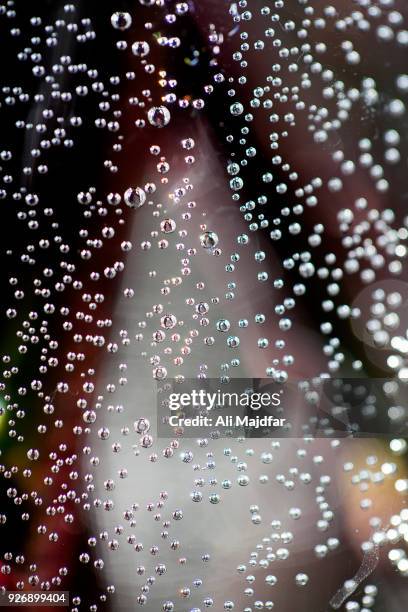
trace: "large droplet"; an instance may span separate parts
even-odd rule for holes
[[[153,107],[148,111],[148,120],[150,124],[156,127],[160,128],[164,127],[169,123],[171,116],[169,110],[164,106],[159,106]]]

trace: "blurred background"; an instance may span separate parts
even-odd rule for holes
[[[325,374],[406,380],[406,163],[406,8],[402,2],[370,1],[232,3],[212,0],[194,2],[13,0],[0,5],[2,61],[1,117],[2,281],[2,397],[0,423],[0,586],[10,590],[70,590],[72,609],[197,611],[207,609],[265,609],[323,611],[333,609],[401,612],[406,609],[406,443],[403,438],[250,440],[168,441],[156,437],[156,368],[165,368],[168,377],[265,377],[269,367],[295,381]],[[170,110],[171,120],[162,130],[148,122],[147,110],[163,104]],[[127,188],[142,186],[147,202],[135,210],[122,204]],[[240,343],[232,352],[215,322],[227,318]],[[161,345],[157,334],[163,314],[174,314],[178,324]],[[315,274],[299,274],[300,254],[312,251]],[[148,418],[152,440],[146,448],[133,424]],[[209,252],[200,245],[201,233],[216,232],[219,250]],[[330,602],[362,565],[362,583]],[[130,14],[132,23],[122,31],[114,26],[116,11]],[[282,334],[280,305],[285,300],[291,329]],[[149,42],[147,58],[131,52],[134,41]],[[177,231],[164,235],[159,226],[164,219],[175,220]],[[243,187],[230,189],[237,162]],[[405,425],[406,405],[393,411]],[[241,103],[246,110],[235,117],[230,107]],[[199,489],[203,502],[192,503],[191,494]],[[238,484],[239,474],[249,476],[249,487]],[[197,303],[209,306],[203,317],[196,309]],[[283,233],[279,241],[270,236],[276,227]],[[258,339],[267,337],[269,345],[260,350]],[[293,287],[305,284],[304,295]],[[335,308],[323,304],[334,297]]]

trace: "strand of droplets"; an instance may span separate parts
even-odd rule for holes
[[[375,193],[387,195],[389,168],[402,167],[401,136],[396,126],[406,112],[404,99],[408,90],[408,74],[395,75],[395,96],[386,103],[385,112],[390,126],[381,135],[381,157],[369,136],[357,141],[353,159],[337,144],[331,154],[339,172],[325,183],[318,175],[302,184],[301,170],[293,169],[279,151],[281,143],[289,139],[299,115],[307,118],[307,138],[324,147],[362,107],[375,112],[382,96],[373,75],[363,77],[359,85],[348,89],[332,68],[327,41],[312,42],[309,32],[314,27],[323,39],[329,27],[345,37],[340,46],[346,68],[358,66],[363,58],[348,36],[350,29],[372,35],[379,44],[407,47],[408,37],[401,15],[390,0],[381,0],[377,6],[361,0],[350,14],[341,16],[336,6],[300,1],[301,16],[298,22],[281,16],[285,6],[282,0],[263,6],[243,1],[229,5],[230,19],[240,44],[232,57],[243,73],[234,79],[217,67],[222,37],[213,26],[209,28],[210,64],[214,83],[203,86],[204,96],[224,87],[231,117],[242,137],[225,134],[231,157],[227,167],[233,202],[239,204],[249,231],[237,237],[238,250],[252,249],[252,234],[269,226],[264,206],[293,191],[294,206],[284,206],[272,221],[271,241],[281,241],[304,231],[300,221],[306,209],[319,206],[318,190],[326,189],[333,194],[342,193],[357,171],[363,169]],[[70,484],[58,490],[52,476],[45,475],[43,487],[51,487],[55,500],[46,508],[44,521],[30,527],[56,546],[61,538],[51,518],[61,512],[67,525],[92,507],[112,510],[112,501],[93,498],[93,474],[79,476],[78,457],[64,441],[65,414],[57,415],[53,404],[54,390],[47,389],[47,372],[55,367],[62,377],[55,392],[69,395],[69,386],[64,377],[87,364],[86,344],[114,354],[118,349],[117,342],[107,342],[100,329],[111,326],[113,321],[100,322],[85,338],[76,332],[71,315],[88,324],[93,323],[93,313],[104,300],[104,294],[93,294],[91,282],[77,279],[75,266],[70,260],[70,245],[63,242],[51,207],[9,174],[6,164],[14,158],[12,150],[3,150],[3,199],[12,198],[18,217],[33,231],[41,229],[40,212],[50,221],[60,258],[43,271],[44,278],[59,278],[49,290],[34,276],[32,286],[21,287],[18,267],[9,279],[16,300],[7,309],[7,318],[18,322],[16,350],[22,356],[29,356],[33,345],[43,347],[37,377],[18,389],[21,398],[32,392],[43,402],[44,422],[38,426],[38,446],[28,449],[20,464],[1,465],[5,480],[20,472],[28,485],[6,489],[16,508],[32,499],[33,506],[41,510],[44,494],[30,488],[30,481],[41,456],[41,439],[51,428],[60,431],[60,444],[50,454],[50,473],[57,474],[64,463],[72,470]],[[345,254],[344,264],[331,252],[326,253],[324,266],[315,263],[313,252],[323,244],[326,227],[320,222],[306,238],[310,248],[283,258],[281,278],[272,279],[274,289],[287,295],[276,308],[279,337],[293,329],[290,312],[307,290],[312,277],[327,287],[328,298],[322,302],[320,332],[326,339],[323,348],[329,376],[341,370],[348,363],[331,318],[361,320],[375,347],[387,349],[386,364],[402,381],[407,375],[408,340],[401,330],[398,310],[404,303],[403,292],[369,289],[379,271],[386,269],[392,277],[401,274],[408,233],[405,226],[394,228],[395,216],[391,209],[377,211],[363,195],[337,213],[337,224]],[[58,100],[71,104],[91,91],[99,95],[95,126],[112,134],[114,152],[123,150],[120,101],[113,92],[117,77],[104,84],[96,70],[61,54],[49,71],[41,54],[26,46],[17,56],[20,62],[33,62],[32,73],[51,95],[26,93],[23,86],[3,86],[2,108],[33,102],[44,110],[36,123],[18,119],[16,129],[37,133],[39,144],[30,151],[31,162],[23,168],[23,177],[48,174],[47,156],[54,146],[75,147],[75,132],[88,118],[73,115],[68,121],[56,112]],[[160,157],[153,180],[142,186],[130,186],[99,201],[95,187],[74,195],[83,214],[81,258],[87,263],[94,251],[109,242],[126,217],[120,204],[145,212],[159,185],[168,185],[171,168],[158,145],[152,144],[150,154]],[[155,354],[170,330],[173,345],[180,344],[182,322],[158,304],[138,338],[158,380],[165,379],[170,369],[182,366],[200,332],[194,328],[174,359],[170,346]],[[177,96],[177,82],[160,74],[163,93],[159,104],[145,108],[152,94],[136,91],[128,103],[141,112],[134,126],[163,128],[172,123],[169,107],[203,109],[205,100]],[[60,33],[69,31],[82,46],[96,37],[91,19],[77,18],[76,4],[65,4],[64,17],[47,24],[34,15],[29,24],[39,33],[32,47],[44,45],[44,54],[59,48]],[[27,584],[45,589],[62,585],[71,568],[58,566],[51,581],[41,579],[41,568],[22,554],[5,553],[1,568],[3,575],[20,573],[15,587],[22,590]],[[294,535],[276,519],[246,565],[267,570],[273,562],[287,560]],[[61,326],[82,349],[60,356],[58,338],[50,337],[48,320],[55,312],[53,292],[60,294],[69,286],[83,292],[82,301],[91,311],[71,313],[68,304],[60,307]],[[102,441],[110,438],[110,431],[99,421],[104,397],[98,397],[95,410],[91,408],[95,371],[88,369],[76,407],[80,416],[72,429],[77,438],[90,434],[95,425]],[[316,526],[318,535],[329,530],[335,516],[324,496],[331,476],[308,473],[293,466],[287,475],[277,474],[276,479],[288,492],[300,483],[308,484],[317,479],[316,500],[321,516]],[[14,349],[3,355],[5,367],[2,378],[8,434],[16,444],[26,445],[18,423],[26,415],[21,401],[10,389],[19,368],[13,359]],[[396,462],[383,462],[377,470],[375,458],[369,457],[363,469],[346,462],[344,469],[364,492],[370,484],[392,479],[397,492],[404,493],[408,481],[398,478]],[[405,509],[390,517],[389,528],[373,516],[370,520],[373,536],[361,545],[364,553],[376,546],[406,542],[408,517]],[[174,49],[183,44],[179,37],[154,36],[153,23],[145,23],[145,40],[134,41],[130,48],[142,71],[157,80],[158,67],[148,63],[151,46]],[[266,115],[275,129],[268,134],[273,167],[288,179],[278,181],[269,169],[258,176],[256,139],[250,130],[256,115]],[[272,73],[254,90],[247,109],[245,103],[252,50],[262,55],[275,48],[280,62],[272,65]],[[367,319],[359,307],[339,302],[342,282],[349,275],[357,275],[368,290],[371,302]],[[152,237],[158,239],[158,251],[174,245],[173,238],[187,239],[186,231],[176,233],[178,222],[155,211],[158,226]],[[161,294],[166,296],[190,277],[189,263],[196,251],[176,244],[183,257],[182,269],[163,284]],[[222,231],[199,222],[197,246],[216,256],[222,254],[218,244]],[[140,4],[162,9],[162,22],[177,29],[177,22],[191,10],[189,3],[176,3],[173,15],[162,1],[140,0]],[[257,600],[254,588],[255,577],[244,564],[237,566],[248,585],[242,593],[255,601],[245,610],[274,608],[272,600]],[[91,269],[90,280],[113,279],[122,271],[133,244],[122,241],[123,258],[99,273]],[[296,357],[289,354],[273,360],[265,374],[284,383]],[[19,264],[36,266],[36,249],[49,250],[51,240],[40,239],[21,248]],[[104,560],[93,553],[98,540],[106,541],[106,534],[89,538],[89,549],[81,553],[79,560],[103,573]],[[140,439],[137,455],[155,444],[147,418],[140,417],[133,426]],[[167,571],[164,563],[157,563],[137,597],[138,604],[146,604],[157,579]],[[246,463],[226,447],[222,456],[231,462],[238,486],[247,487]],[[16,38],[25,34],[18,24],[17,2],[0,6],[1,16],[10,23],[10,34]],[[89,78],[89,85],[77,84],[71,92],[62,91],[57,78],[66,71]],[[243,203],[241,193],[245,193],[244,173],[254,168],[260,195]],[[100,240],[90,240],[86,227],[95,212],[108,219]],[[346,610],[365,610],[373,605],[377,587],[367,585],[361,602],[347,601]],[[402,575],[408,575],[408,562],[404,548],[390,548],[389,559]],[[182,463],[194,465],[194,452],[180,449],[180,440],[175,440],[161,452],[167,460],[179,449]],[[211,306],[204,300],[194,304],[194,320],[205,326],[211,323]],[[110,23],[121,34],[132,27],[131,13],[114,12]],[[314,547],[315,557],[323,559],[340,545],[336,538],[329,537]],[[194,187],[187,175],[169,199],[180,204]],[[263,36],[254,41],[244,27],[256,17],[264,20]],[[193,138],[185,138],[182,143],[187,169],[195,163]],[[47,298],[42,312],[23,314],[33,295]],[[213,331],[223,334],[237,325],[224,318],[214,322]],[[232,251],[225,272],[232,275],[238,269],[241,253]],[[121,364],[118,380],[108,385],[108,393],[126,382],[127,364]],[[395,438],[390,444],[391,455],[404,454],[406,442]],[[195,479],[192,502],[201,502],[204,479]],[[238,285],[228,280],[225,304],[240,294]],[[147,510],[162,510],[169,495],[162,490],[158,501],[148,505]],[[304,571],[295,573],[294,584],[302,589],[311,583]],[[81,450],[96,470],[99,460],[87,444]],[[228,334],[225,346],[233,351],[240,345],[240,336]],[[286,286],[285,273],[296,269],[300,278],[292,287]],[[117,526],[116,538],[108,539],[107,548],[116,551],[123,528]],[[249,507],[253,525],[263,524],[258,506]],[[267,261],[268,254],[258,249],[251,255],[258,264]],[[109,121],[98,113],[112,111],[108,97],[119,104]],[[235,357],[220,366],[224,375],[240,361]],[[121,330],[119,343],[126,347],[132,343],[128,331]],[[191,220],[195,206],[190,201],[180,219]],[[261,456],[262,466],[271,464],[273,455],[267,450]],[[178,609],[178,604],[167,600],[162,605],[164,612]],[[352,360],[351,367],[355,372],[365,371],[361,360]],[[271,282],[267,271],[256,273],[259,283]],[[59,126],[51,135],[46,122],[55,117]],[[112,584],[99,596],[102,604],[115,589]],[[299,520],[301,508],[291,508],[288,519]],[[267,574],[264,581],[271,587],[279,582],[275,575]],[[110,159],[103,164],[110,174],[119,170]],[[286,347],[284,337],[275,341],[277,355]],[[135,508],[125,512],[124,518],[132,527]],[[186,510],[174,509],[171,520],[181,520]],[[262,326],[269,313],[257,313],[255,323]],[[259,337],[258,349],[269,348],[269,338]],[[188,585],[178,592],[183,601],[191,596]],[[230,490],[234,479],[221,481],[222,492]],[[218,493],[209,495],[209,503],[218,504],[222,498]],[[211,597],[204,598],[203,607],[219,606]],[[66,500],[74,500],[72,514],[63,509]],[[116,47],[125,52],[129,43],[119,38]],[[126,299],[134,298],[135,290],[130,287],[123,292]],[[153,339],[155,352],[150,354],[145,336]],[[280,113],[277,109],[289,102],[293,110]],[[143,252],[153,248],[148,239],[140,245]],[[238,321],[238,329],[251,325],[244,317]],[[107,479],[105,489],[111,491],[118,483]],[[233,610],[234,601],[222,602],[224,610]],[[312,460],[317,467],[325,461],[319,454]],[[152,464],[160,459],[156,452],[147,457]],[[270,477],[261,472],[259,481],[266,485]],[[163,521],[163,539],[172,521]],[[370,507],[369,497],[361,501],[362,510]],[[306,449],[298,449],[298,461],[307,455]],[[209,450],[207,468],[216,464]],[[21,521],[30,521],[30,512],[22,512]],[[124,78],[134,82],[136,73],[128,72]],[[245,449],[245,460],[255,454],[251,448]],[[170,546],[177,551],[181,543],[173,539]],[[204,344],[211,347],[215,338],[208,336]],[[199,446],[209,447],[210,441],[198,440]],[[75,609],[81,605],[80,597],[73,598]],[[115,442],[111,450],[118,453],[121,444]],[[363,239],[373,231],[376,241]],[[273,441],[272,450],[279,452],[280,444]],[[1,523],[7,525],[7,514],[1,514]],[[91,612],[97,611],[99,603],[90,604]],[[341,443],[332,440],[333,453]],[[136,551],[143,546],[130,539]],[[201,587],[201,578],[195,579],[194,587]],[[159,547],[150,547],[154,559]],[[203,553],[203,562],[209,562],[209,554]],[[118,477],[127,478],[124,467]],[[207,375],[203,365],[199,376]]]

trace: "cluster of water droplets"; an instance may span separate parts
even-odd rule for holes
[[[109,19],[82,16],[78,2],[63,5],[58,16],[20,18],[18,0],[0,5],[2,26],[16,43],[20,72],[1,86],[1,113],[23,144],[0,151],[2,178],[1,194],[13,232],[23,234],[3,252],[8,279],[0,415],[2,499],[0,506],[0,530],[27,523],[35,544],[24,550],[3,550],[0,568],[6,589],[60,589],[71,584],[73,609],[99,610],[118,589],[110,577],[111,557],[130,547],[136,557],[131,572],[131,600],[154,611],[271,610],[280,584],[279,567],[290,559],[305,512],[291,501],[291,493],[312,487],[317,515],[310,552],[322,563],[342,546],[333,525],[340,519],[329,493],[334,477],[344,479],[356,508],[352,512],[369,529],[358,545],[363,556],[387,545],[389,562],[403,576],[408,576],[406,495],[408,482],[401,457],[406,451],[406,440],[394,438],[387,449],[363,458],[343,441],[331,440],[322,455],[314,439],[299,440],[295,450],[286,441],[194,440],[156,438],[151,409],[115,399],[143,366],[155,380],[218,377],[223,384],[254,364],[251,373],[282,384],[301,378],[305,347],[302,311],[312,302],[314,319],[307,318],[317,356],[313,376],[366,375],[373,367],[402,384],[408,379],[408,342],[404,307],[408,296],[403,274],[407,252],[408,222],[389,205],[393,181],[403,180],[407,156],[405,137],[408,74],[392,71],[391,89],[383,90],[376,58],[367,56],[371,44],[402,57],[408,44],[403,15],[391,0],[358,0],[347,13],[348,4],[298,0],[292,11],[288,1],[223,3],[222,19],[203,16],[206,45],[184,48],[183,35],[198,9],[195,3],[141,0],[128,12],[113,10]],[[240,579],[238,590],[226,596],[208,587],[217,571],[217,553],[210,553],[211,529],[198,561],[182,551],[198,534],[178,526],[200,506],[208,517],[220,514],[231,490],[241,492],[247,518],[235,525],[235,534],[249,531],[252,544],[247,560],[221,558],[228,574]],[[85,184],[80,192],[71,190],[68,164],[65,185],[57,185],[53,199],[43,194],[61,151],[81,155],[81,132],[85,127],[104,134],[111,154],[101,163],[102,184]],[[204,186],[213,180],[208,153],[208,136],[202,126],[207,108],[215,114],[225,160],[218,202],[206,197]],[[121,505],[120,490],[134,470],[146,472],[158,488],[154,500]],[[334,598],[334,607],[361,611],[373,608],[378,587],[366,584],[360,601],[350,600],[359,583],[358,572]],[[106,75],[86,49],[109,27],[114,30],[115,70]],[[94,529],[74,559],[64,553],[72,536],[71,526],[103,513],[89,525],[108,524],[109,529]],[[95,598],[85,602],[72,583],[79,562],[101,576]],[[370,490],[380,485],[400,504],[400,512],[377,517]],[[253,501],[273,482],[289,504],[286,516],[275,517],[273,504]],[[172,484],[157,468],[170,459],[185,491],[182,508],[173,506]],[[178,82],[174,72],[205,64],[206,82]],[[306,567],[297,567],[290,580],[296,590],[317,588]],[[128,447],[132,462],[120,465],[115,477],[103,471],[107,455],[121,456]],[[137,266],[149,304],[147,312],[138,284],[126,285],[121,281],[131,266]],[[128,150],[135,138],[139,143],[135,183],[127,178]],[[348,328],[365,349],[357,357],[343,337]],[[60,221],[59,189],[69,194],[70,212]],[[405,406],[396,405],[387,415],[392,422],[405,419]],[[145,542],[143,526],[153,517],[155,538]],[[180,568],[172,584],[159,585],[175,564]],[[137,319],[136,325],[113,315],[121,308]],[[328,473],[341,462],[348,477]],[[92,99],[93,113],[81,111],[82,101]],[[137,244],[131,241],[134,226],[140,227]],[[229,222],[228,207],[238,214]],[[377,561],[369,556],[370,574]],[[65,51],[70,40],[76,53]]]

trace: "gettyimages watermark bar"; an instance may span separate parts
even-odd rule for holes
[[[157,383],[157,426],[158,436],[164,438],[182,437],[187,438],[209,437],[214,438],[239,437],[265,438],[296,437],[368,437],[391,436],[407,437],[408,433],[408,385],[400,380],[388,379],[348,378],[318,378],[281,384],[265,379],[172,379]]]

